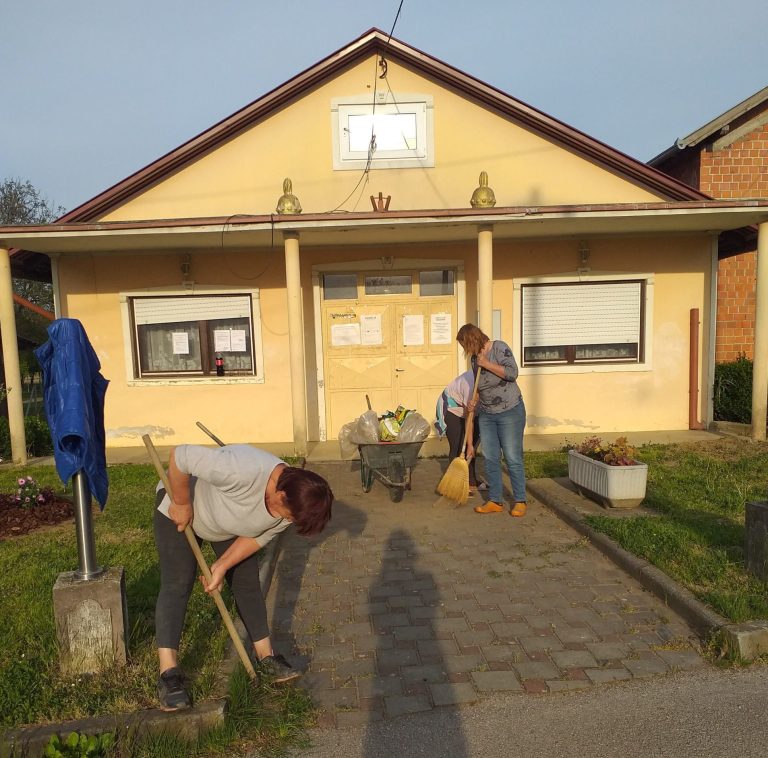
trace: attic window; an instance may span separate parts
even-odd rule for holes
[[[333,166],[335,170],[359,170],[367,167],[370,153],[371,168],[434,167],[432,116],[432,98],[422,95],[414,95],[393,97],[385,93],[374,103],[372,96],[362,96],[344,99],[336,99],[332,102]]]

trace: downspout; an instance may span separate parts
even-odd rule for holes
[[[690,311],[690,320],[689,375],[689,430],[704,430],[705,426],[698,420],[699,394],[699,376],[698,372],[699,360],[699,327],[700,323],[699,318],[700,313],[698,308],[692,308]]]

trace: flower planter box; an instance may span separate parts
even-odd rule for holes
[[[647,479],[647,464],[641,463],[628,466],[612,466],[570,450],[568,454],[568,470],[569,478],[576,486],[579,492],[603,506],[613,508],[633,508],[639,506],[645,496]]]

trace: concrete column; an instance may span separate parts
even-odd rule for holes
[[[303,326],[301,294],[299,241],[298,232],[285,232],[284,239],[288,317],[289,347],[294,449],[296,455],[305,456],[307,451],[307,432],[306,387],[303,342],[304,331]]]
[[[756,300],[752,396],[752,439],[761,441],[766,439],[766,418],[768,407],[768,221],[758,225]]]
[[[493,237],[492,226],[480,226],[478,233],[478,295],[479,327],[487,335],[492,338],[493,332],[493,302],[492,298],[493,278]]]
[[[8,410],[12,461],[17,464],[25,464],[27,460],[23,410],[22,389],[15,318],[13,307],[13,293],[9,250],[0,246],[0,334],[2,338],[2,347]]]

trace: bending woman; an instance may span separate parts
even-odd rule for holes
[[[175,500],[171,502],[160,482],[157,489],[154,534],[159,557],[161,585],[156,605],[156,631],[160,668],[158,695],[163,710],[177,710],[189,707],[191,703],[178,662],[178,650],[188,602],[197,572],[196,561],[183,532],[189,523],[199,540],[209,541],[217,558],[210,568],[212,582],[201,581],[207,593],[220,588],[225,580],[231,587],[239,613],[253,644],[252,656],[258,668],[277,682],[292,680],[300,675],[271,645],[265,603],[259,578],[258,551],[293,522],[299,534],[307,536],[321,532],[330,518],[333,494],[326,480],[313,472],[288,466],[276,456],[247,445],[230,445],[215,449],[192,445],[181,445],[171,450],[168,477]]]
[[[451,381],[441,394],[437,401],[435,425],[440,437],[446,436],[449,444],[449,463],[463,452],[462,446],[464,441],[465,433],[473,451],[477,446],[479,441],[479,428],[477,423],[471,423],[471,427],[467,430],[467,407],[472,397],[475,378],[472,371],[466,371]],[[474,456],[467,454],[469,477],[470,495],[481,485],[476,476],[476,460]]]
[[[526,420],[526,412],[521,392],[517,383],[518,367],[511,350],[506,343],[498,340],[491,341],[476,325],[466,324],[459,329],[456,339],[467,354],[471,356],[473,371],[479,366],[482,370],[478,382],[477,417],[485,460],[486,477],[488,482],[489,500],[473,509],[479,513],[497,513],[505,510],[501,469],[501,456],[503,452],[512,485],[514,501],[510,516],[523,517],[527,511],[525,473],[523,459],[523,436]],[[468,445],[467,457],[471,451]]]

